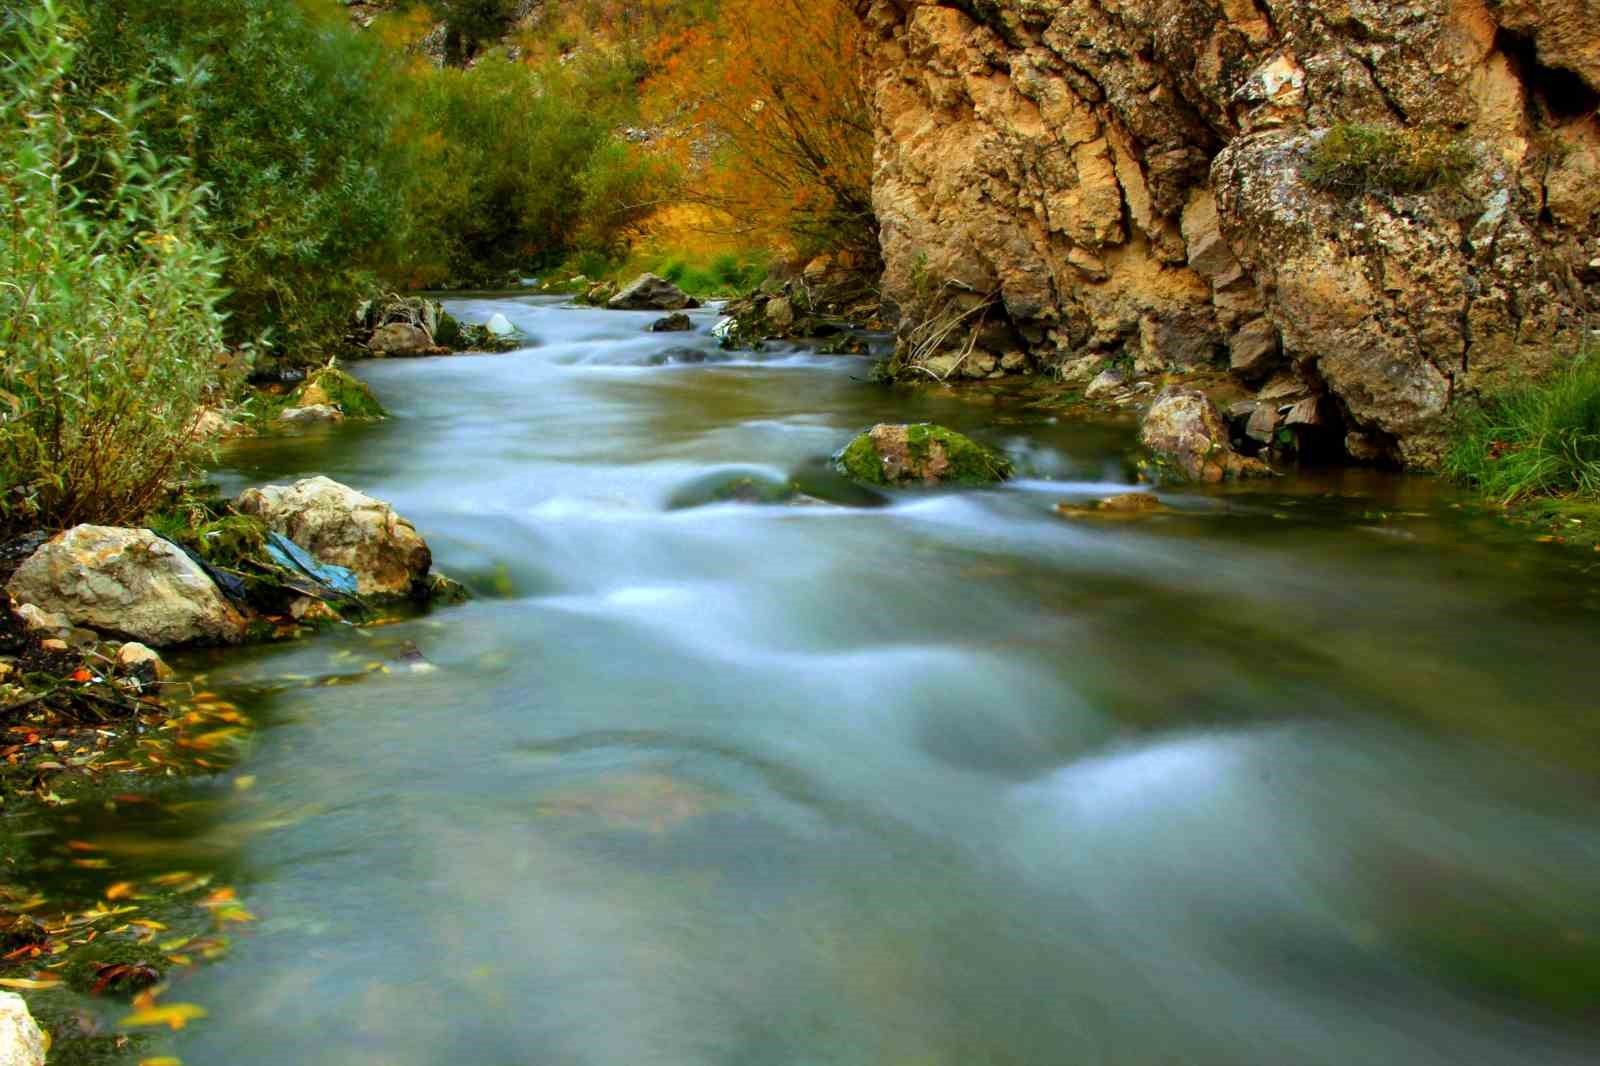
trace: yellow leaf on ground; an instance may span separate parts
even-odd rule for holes
[[[122,1019],[118,1024],[125,1027],[149,1027],[165,1025],[175,1030],[183,1029],[190,1021],[206,1017],[208,1011],[195,1004],[176,1003],[159,1006],[150,1006]]]
[[[60,979],[55,978],[45,979],[36,979],[9,978],[0,980],[1,987],[23,990],[44,990],[56,988],[62,983]]]

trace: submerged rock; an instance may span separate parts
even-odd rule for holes
[[[13,992],[0,992],[0,1066],[44,1066],[46,1059],[45,1037],[21,996]]]
[[[49,540],[21,565],[6,587],[12,601],[66,616],[72,623],[158,647],[196,643],[234,643],[243,639],[247,622],[202,568],[182,550],[148,530],[81,525]]]
[[[880,485],[933,484],[984,484],[998,482],[1011,476],[1013,466],[1005,456],[945,427],[923,423],[910,425],[880,424],[860,435],[836,456],[836,464],[841,473],[863,483]]]
[[[1215,482],[1226,479],[1271,475],[1271,469],[1258,460],[1242,456],[1232,448],[1226,423],[1210,398],[1199,389],[1171,385],[1159,394],[1145,416],[1140,433],[1142,443],[1155,457],[1162,470],[1185,480]]]
[[[698,305],[673,283],[652,273],[644,273],[607,301],[606,306],[614,310],[653,310],[676,311]]]
[[[680,510],[720,503],[732,502],[754,504],[774,504],[792,502],[798,495],[796,487],[788,481],[773,477],[759,470],[736,470],[719,471],[697,478],[673,492],[667,503],[667,510]]]
[[[693,322],[685,313],[677,312],[654,321],[650,327],[650,332],[684,332],[693,330]]]
[[[261,517],[271,529],[291,539],[320,562],[344,567],[355,573],[360,596],[397,597],[413,595],[421,589],[431,565],[431,551],[413,526],[385,503],[322,475],[289,485],[246,490],[234,503],[239,513]]]
[[[1172,512],[1154,494],[1134,492],[1121,494],[1084,504],[1060,503],[1054,508],[1057,514],[1070,518],[1120,519],[1138,518]]]

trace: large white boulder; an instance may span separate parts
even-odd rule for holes
[[[344,567],[354,572],[361,596],[401,597],[418,591],[431,566],[431,551],[411,523],[400,517],[389,504],[321,475],[284,486],[276,485],[247,490],[234,502],[239,512],[260,516],[275,531],[295,542],[320,562]]]
[[[65,616],[71,623],[158,647],[195,643],[234,643],[243,639],[247,622],[202,568],[179,548],[146,529],[80,525],[47,541],[19,567],[6,587],[15,605],[32,604],[44,611]]]
[[[45,1066],[46,1052],[44,1035],[21,996],[12,992],[0,992],[0,1066]]]

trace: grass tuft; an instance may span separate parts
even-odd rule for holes
[[[1492,499],[1508,505],[1539,497],[1563,497],[1600,502],[1600,354],[1586,352],[1545,382],[1517,386],[1458,416],[1454,441],[1444,460],[1446,474],[1475,486]]]
[[[1458,189],[1473,167],[1473,154],[1469,143],[1448,131],[1435,129],[1407,130],[1342,122],[1330,128],[1312,148],[1305,177],[1314,188],[1354,196],[1377,192],[1401,194]]]

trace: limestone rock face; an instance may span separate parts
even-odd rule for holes
[[[1246,458],[1235,452],[1230,443],[1227,426],[1213,402],[1199,389],[1175,386],[1162,390],[1146,414],[1141,427],[1141,441],[1157,458],[1165,470],[1191,481],[1217,482],[1230,478],[1267,475],[1271,471],[1258,460]]]
[[[73,624],[158,647],[197,643],[234,643],[243,639],[247,623],[200,566],[180,549],[147,530],[81,525],[49,540],[22,564],[6,587],[15,604],[29,604],[70,619]]]
[[[45,1066],[46,1050],[44,1035],[21,996],[13,992],[0,992],[0,1066]]]
[[[692,306],[692,300],[672,282],[651,273],[644,273],[607,301],[606,306],[614,310],[651,310],[678,311]]]
[[[979,330],[950,335],[949,350],[1027,351],[1029,365],[1047,370],[1088,356],[1127,357],[1144,372],[1214,363],[1253,385],[1291,368],[1329,395],[1329,414],[1364,453],[1424,467],[1436,464],[1445,413],[1458,398],[1547,366],[1600,319],[1600,94],[1600,23],[1593,0],[1421,0],[1402,6],[1319,0],[861,0],[877,143],[873,193],[885,263],[884,296],[900,313],[903,350],[914,348],[920,326],[987,303]],[[1330,128],[1353,125],[1456,138],[1470,161],[1460,182],[1421,191],[1322,191],[1307,177],[1309,159]]]
[[[288,485],[246,490],[234,502],[238,512],[260,516],[273,530],[289,538],[321,562],[345,567],[356,573],[358,590],[362,596],[391,597],[412,595],[419,589],[431,566],[431,551],[412,525],[396,513],[390,505],[321,475]]]

